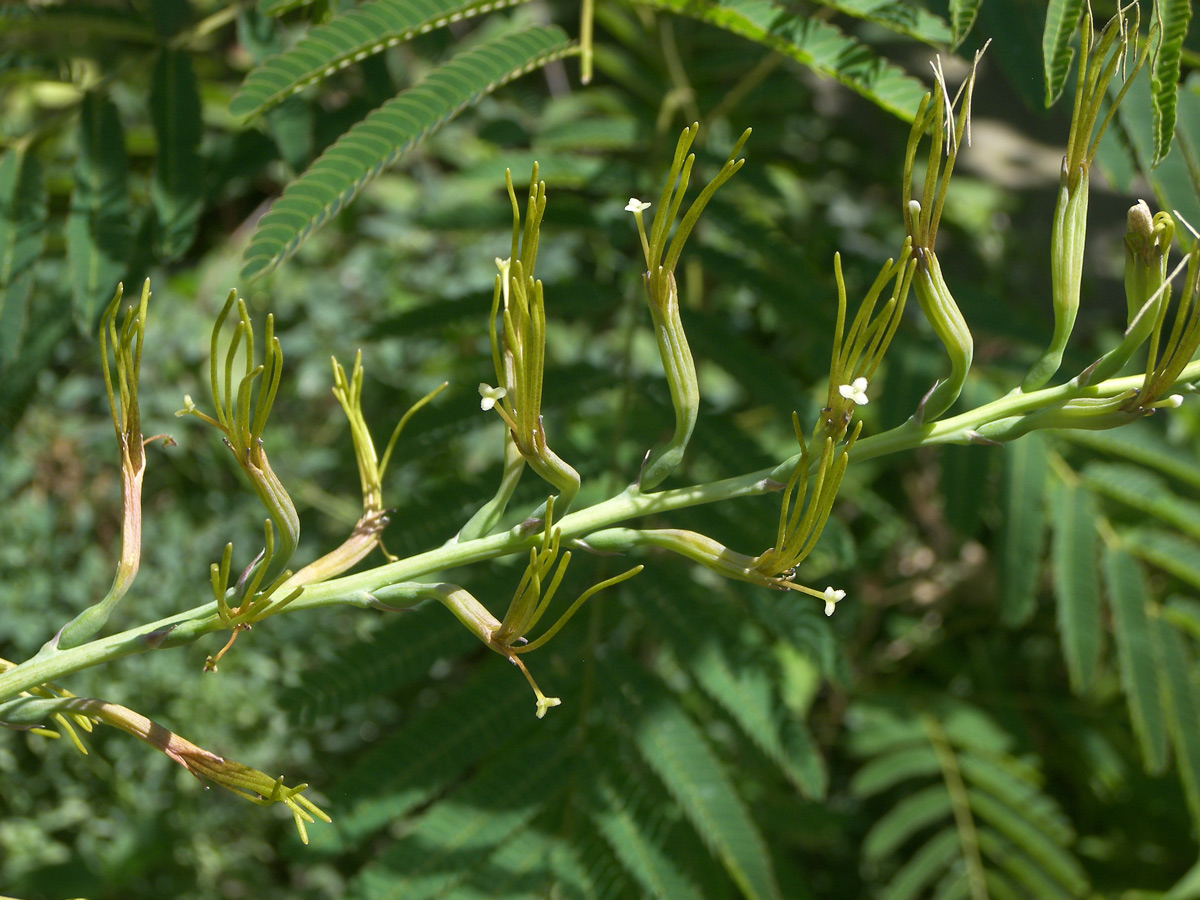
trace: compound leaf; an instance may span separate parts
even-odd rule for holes
[[[807,17],[768,0],[643,0],[646,4],[702,20],[729,32],[763,44],[825,76],[833,78],[901,119],[911,121],[926,90],[924,86],[866,46],[828,23],[813,17]]]
[[[1083,8],[1083,0],[1050,0],[1047,10],[1042,42],[1045,89],[1045,104],[1048,108],[1057,101],[1062,93],[1074,54],[1070,42],[1076,31]]]
[[[116,108],[109,98],[90,91],[82,102],[78,135],[78,153],[75,169],[75,182],[66,229],[67,251],[76,319],[89,332],[123,276],[130,242],[129,201],[127,190],[127,162],[123,131]]]
[[[558,27],[534,27],[502,35],[460,54],[438,67],[424,81],[381,106],[335,142],[304,174],[290,184],[259,223],[246,250],[241,276],[249,280],[273,269],[290,256],[306,238],[351,201],[358,191],[425,137],[479,98],[518,76],[571,53],[572,45]]]
[[[394,45],[407,41],[414,36],[491,10],[521,3],[526,0],[396,0],[374,0],[343,13],[325,24],[313,28],[291,48],[269,59],[250,73],[230,102],[230,110],[234,115],[246,117],[258,115],[306,86]]]

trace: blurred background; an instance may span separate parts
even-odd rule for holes
[[[62,687],[130,706],[212,751],[301,782],[334,819],[301,847],[288,816],[207,787],[125,734],[95,731],[86,758],[65,742],[8,732],[0,742],[0,893],[40,898],[792,897],[1040,896],[1160,897],[1192,865],[1200,747],[1177,727],[1194,697],[1200,566],[1196,407],[1192,403],[1113,435],[1033,436],[1009,447],[943,447],[851,465],[829,526],[798,580],[844,587],[849,597],[828,620],[817,602],[726,581],[671,556],[649,554],[645,573],[591,602],[529,665],[562,706],[536,722],[525,681],[436,606],[398,615],[336,609],[275,617],[241,637],[214,675],[201,670],[224,636],[78,673]],[[640,285],[643,264],[627,198],[657,199],[680,129],[700,121],[693,192],[715,173],[741,130],[752,126],[745,166],[711,203],[679,266],[684,323],[699,369],[704,408],[687,459],[665,488],[728,477],[775,464],[795,452],[791,413],[808,423],[824,401],[836,302],[832,257],[840,250],[852,304],[903,242],[900,181],[908,121],[770,48],[698,21],[618,0],[597,5],[594,83],[580,87],[577,58],[554,63],[484,97],[381,175],[271,276],[239,281],[242,251],[265,207],[345,129],[464,44],[520,21],[556,22],[576,34],[575,7],[540,3],[422,35],[347,68],[247,125],[228,112],[229,100],[253,65],[353,4],[187,3],[36,4],[0,11],[0,99],[5,152],[36,160],[45,187],[37,214],[46,224],[22,313],[8,300],[0,400],[0,657],[20,662],[108,587],[120,545],[120,483],[89,304],[67,247],[91,175],[113,271],[129,285],[153,280],[140,395],[144,434],[170,433],[178,446],[147,448],[142,572],[112,625],[122,629],[200,604],[209,595],[208,566],[232,540],[239,571],[261,542],[262,513],[214,430],[175,414],[187,393],[206,411],[210,328],[229,288],[238,287],[258,321],[273,313],[286,364],[266,446],[302,517],[300,560],[337,546],[361,514],[353,447],[331,388],[330,360],[364,355],[366,417],[380,442],[409,405],[445,379],[451,387],[405,428],[385,484],[388,550],[403,557],[444,543],[495,490],[503,452],[500,423],[479,411],[476,385],[494,380],[487,332],[496,257],[508,256],[511,222],[504,169],[521,189],[536,159],[549,196],[538,257],[549,322],[544,412],[554,448],[584,476],[579,508],[622,489],[674,424]],[[957,410],[997,398],[1017,383],[1050,335],[1048,240],[1070,104],[1044,109],[1040,46],[1044,3],[996,0],[955,52],[832,5],[796,5],[928,85],[938,52],[953,87],[984,40],[970,147],[961,153],[937,248],[946,278],[975,334],[977,367]],[[1076,489],[1136,561],[1153,620],[1172,623],[1166,658],[1183,666],[1157,717],[1134,700],[1109,608],[1094,604],[1095,663],[1081,679],[1063,661],[1055,562],[1044,560],[1056,500]],[[1146,98],[1134,90],[1129,115],[1109,131],[1093,183],[1083,304],[1064,374],[1081,370],[1124,329],[1124,212],[1139,196],[1197,208],[1186,142],[1149,184],[1134,166],[1149,131]],[[944,368],[942,350],[912,303],[863,414],[868,435],[902,423]],[[687,509],[652,524],[697,529],[751,555],[774,541],[778,496]],[[504,560],[445,575],[500,612],[524,562]],[[165,138],[190,146],[176,174],[195,188],[184,208],[160,202]],[[560,596],[569,598],[628,563],[577,555]],[[511,505],[514,517],[542,502],[545,489],[528,473]],[[1185,127],[1200,125],[1194,72],[1180,102]],[[80,137],[80,108],[90,103],[101,134],[95,146]],[[174,119],[162,118],[164,82],[183,99]],[[163,78],[178,52],[192,75]]]

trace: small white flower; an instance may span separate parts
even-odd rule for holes
[[[846,594],[845,590],[835,589],[831,586],[827,586],[824,591],[825,607],[825,614],[830,617],[835,610],[836,604],[844,598]]]
[[[504,398],[507,393],[507,389],[502,386],[494,388],[485,383],[480,383],[478,389],[481,396],[480,409],[486,411],[492,409],[498,401]]]
[[[839,386],[838,391],[843,398],[848,399],[860,406],[867,405],[869,401],[866,391],[868,386],[868,382],[866,378],[861,376],[854,379],[851,384],[844,384]]]
[[[536,713],[537,718],[542,719],[549,708],[559,706],[561,702],[560,698],[554,697],[544,697],[539,694],[536,704],[537,708]]]
[[[624,210],[637,214],[651,207],[651,203],[642,201],[636,198],[630,198],[630,199]]]

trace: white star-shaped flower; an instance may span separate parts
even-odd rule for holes
[[[560,698],[554,697],[545,697],[539,695],[536,705],[537,706],[536,715],[539,719],[543,718],[548,708],[559,706],[561,702]]]
[[[507,393],[507,389],[502,386],[494,388],[485,383],[480,383],[478,389],[482,399],[480,403],[481,410],[487,411],[493,408],[497,402],[505,397]]]
[[[866,391],[868,386],[868,382],[866,378],[861,376],[854,379],[851,384],[844,384],[839,386],[838,391],[843,398],[848,399],[860,406],[867,405],[869,401]]]
[[[630,198],[630,199],[624,210],[637,214],[651,207],[651,203],[642,201],[636,198]]]
[[[844,598],[846,594],[845,590],[835,589],[831,586],[827,586],[824,591],[825,607],[825,614],[830,617],[835,610],[836,604]]]

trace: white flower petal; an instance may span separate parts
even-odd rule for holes
[[[845,590],[835,589],[831,586],[827,586],[823,593],[825,601],[825,615],[832,616],[837,603],[843,599],[846,595]]]
[[[631,198],[625,208],[625,211],[636,213],[639,213],[651,207],[651,203],[642,201],[636,198]]]
[[[868,386],[868,382],[866,378],[861,376],[854,379],[851,384],[844,384],[839,386],[838,391],[843,398],[848,399],[858,405],[867,405],[869,401],[866,391]]]
[[[480,383],[478,389],[481,396],[480,409],[486,411],[492,409],[498,401],[504,398],[507,393],[507,389],[502,386],[494,388],[485,383]]]

